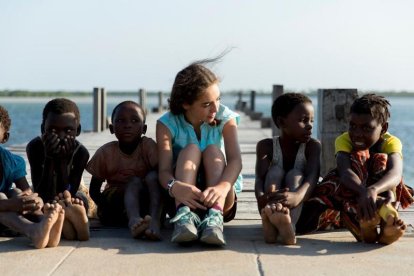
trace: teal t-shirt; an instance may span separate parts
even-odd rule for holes
[[[22,177],[26,176],[26,170],[25,163],[24,159],[20,156],[14,154],[0,146],[0,156],[3,169],[3,173],[2,180],[0,184],[0,192],[7,193],[11,189],[14,182]]]
[[[215,145],[224,152],[224,144],[222,132],[225,124],[230,120],[234,118],[238,126],[240,119],[240,115],[231,110],[224,105],[220,104],[219,109],[216,115],[216,119],[221,122],[218,125],[214,126],[204,123],[201,126],[201,136],[199,141],[192,125],[185,120],[184,114],[175,115],[170,112],[168,112],[161,116],[158,121],[165,125],[169,130],[172,136],[173,156],[174,162],[176,162],[179,152],[189,144],[196,144],[200,149],[200,151],[204,151],[209,145]],[[234,186],[237,193],[242,192],[242,176],[240,174]]]

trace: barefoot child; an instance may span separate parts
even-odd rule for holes
[[[229,221],[234,218],[237,209],[236,192],[240,192],[242,183],[240,172],[242,167],[240,150],[237,137],[237,126],[240,116],[220,103],[220,91],[218,85],[219,81],[216,75],[204,65],[218,60],[214,59],[195,62],[178,72],[174,82],[169,102],[170,112],[165,113],[157,122],[156,134],[159,158],[159,176],[161,185],[169,192],[172,209],[169,213],[173,218],[169,221],[174,223],[174,231],[171,241],[179,243],[195,241],[200,237],[200,242],[216,245],[224,245],[223,222]],[[202,222],[199,216],[204,216]]]
[[[258,142],[256,152],[256,167],[255,194],[258,202],[258,206],[262,219],[265,242],[274,243],[278,241],[284,244],[296,244],[295,225],[301,212],[302,202],[308,198],[319,177],[321,145],[319,141],[311,138],[314,116],[314,111],[311,100],[307,96],[296,93],[287,93],[278,97],[274,102],[272,108],[272,119],[281,132],[280,136],[262,140]]]
[[[0,146],[0,229],[6,227],[25,235],[31,239],[35,248],[53,247],[57,246],[60,240],[61,233],[64,217],[64,212],[60,206],[56,204],[47,204],[43,206],[43,200],[35,193],[33,193],[26,179],[25,162],[21,157],[13,154],[7,150]],[[9,137],[9,130],[11,122],[7,110],[0,106],[0,143],[6,143]],[[26,217],[30,218],[39,217],[42,219],[38,222],[33,222]],[[42,206],[44,211],[44,216],[41,212]],[[16,188],[11,187],[14,183]]]
[[[70,100],[63,98],[58,98],[48,102],[45,106],[43,112],[43,118],[41,126],[41,137],[37,137],[30,141],[26,149],[28,158],[31,168],[31,172],[34,189],[45,202],[57,200],[65,211],[65,220],[63,228],[63,237],[67,239],[89,240],[89,227],[86,208],[87,204],[86,196],[78,190],[81,182],[82,174],[89,158],[89,154],[87,150],[76,138],[80,133],[81,130],[79,110],[76,104]],[[75,196],[80,198],[84,200],[75,199]]]
[[[402,153],[402,145],[399,139],[388,132],[389,103],[384,97],[373,94],[367,94],[355,100],[350,109],[349,130],[335,139],[335,145],[337,168],[330,172],[321,183],[317,185],[306,209],[307,217],[305,232],[318,229],[323,225],[325,216],[321,215],[327,208],[340,211],[341,222],[348,228],[358,241],[387,244],[397,241],[404,233],[406,226],[403,221],[399,218],[398,213],[394,207],[397,201],[405,208],[412,203],[413,199],[408,189],[402,182],[402,170],[403,166]]]
[[[115,135],[118,141],[109,142],[98,149],[87,165],[87,170],[92,176],[90,187],[91,196],[98,206],[98,215],[102,223],[108,225],[119,225],[128,224],[131,234],[135,238],[143,236],[151,240],[161,240],[160,225],[161,211],[160,190],[157,173],[158,160],[156,142],[150,138],[144,136],[147,128],[145,121],[145,113],[140,105],[132,101],[126,101],[117,105],[112,112],[112,123],[109,127],[111,132]],[[108,182],[101,194],[101,186],[104,181]]]

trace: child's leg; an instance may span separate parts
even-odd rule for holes
[[[63,208],[62,207],[58,213],[58,217],[56,222],[52,227],[50,231],[49,240],[47,244],[47,247],[56,247],[59,243],[61,238],[63,226],[65,218],[65,212]],[[56,203],[56,205],[60,205],[58,204]]]
[[[77,239],[81,241],[85,241],[89,239],[89,226],[87,214],[84,206],[83,205],[83,201],[77,198],[72,198],[69,191],[65,191],[58,195],[59,203],[65,211],[65,219],[62,232],[63,232],[63,236],[67,239]]]
[[[264,189],[265,193],[269,193],[279,191],[282,187],[282,183],[285,176],[285,172],[283,169],[276,165],[272,165],[268,170],[266,176],[265,182],[264,185]]]
[[[201,152],[197,145],[193,144],[188,144],[185,148],[181,150],[177,159],[175,173],[175,178],[185,183],[189,184],[196,185],[197,174],[200,167],[201,161]],[[176,207],[180,204],[177,200],[176,202]]]
[[[275,243],[277,242],[277,238],[279,234],[277,228],[273,225],[269,219],[268,213],[272,213],[265,210],[271,208],[270,205],[266,205],[261,211],[261,216],[263,229],[264,239],[266,243]]]
[[[42,219],[39,223],[34,223],[28,220],[21,215],[14,212],[0,212],[0,222],[10,228],[25,235],[30,238],[33,243],[34,247],[39,249],[47,246],[49,241],[50,232],[52,228],[58,219],[59,213],[61,209],[60,205],[49,204],[45,204],[44,209],[44,215]],[[5,198],[4,194],[0,194],[0,199],[7,199],[7,197]]]
[[[299,188],[302,183],[303,179],[303,173],[297,169],[293,169],[287,173],[285,179],[286,187],[290,189],[289,190],[290,192],[294,192]],[[302,201],[297,207],[290,209],[290,214],[292,222],[292,225],[295,229],[295,226],[299,218],[302,209],[303,203]]]
[[[160,186],[158,182],[158,175],[157,171],[152,171],[147,174],[145,178],[145,182],[148,188],[149,196],[149,210],[151,218],[150,225],[149,223],[149,228],[145,230],[145,236],[152,240],[161,240],[160,227],[160,223],[162,208],[161,195]]]
[[[281,189],[284,176],[285,173],[283,169],[276,165],[272,165],[269,169],[266,175],[264,186],[265,193],[269,193],[274,192]],[[271,208],[267,204],[266,207],[260,210],[262,221],[263,228],[264,238],[267,243],[274,243],[277,241],[278,233],[276,226],[272,224],[268,216],[269,212],[265,212],[265,208]]]
[[[280,202],[275,204],[267,205],[264,210],[271,224],[275,226],[278,232],[278,240],[282,243],[287,245],[291,245],[296,244],[296,240],[294,228],[293,228],[290,215],[290,210],[286,207],[284,207]]]
[[[128,217],[129,222],[128,223],[133,238],[137,238],[143,235],[145,231],[149,226],[149,223],[152,217],[147,216],[143,219],[141,216],[140,211],[139,198],[143,188],[143,183],[139,177],[132,177],[126,185],[126,188],[124,196],[124,201],[125,207]]]
[[[201,241],[208,244],[219,245],[225,245],[225,241],[223,233],[223,214],[230,211],[235,203],[235,195],[234,188],[230,187],[229,191],[225,195],[221,195],[218,199],[213,197],[210,199],[215,202],[208,211],[200,226],[201,235],[200,240]],[[213,187],[218,184],[226,166],[226,163],[224,155],[220,149],[213,145],[206,148],[202,155],[205,174],[206,187]]]

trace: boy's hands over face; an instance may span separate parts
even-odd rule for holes
[[[359,218],[363,220],[371,220],[375,218],[376,210],[377,193],[375,189],[375,188],[368,187],[368,188],[363,191],[359,196],[357,200],[358,200],[358,205],[359,209],[358,210],[357,209]]]
[[[45,156],[54,158],[55,157],[59,157],[59,156],[63,158],[71,156],[74,151],[76,146],[75,137],[73,136],[68,135],[63,139],[59,139],[57,134],[54,132],[51,133],[47,132],[42,135],[42,140],[44,145],[45,151]]]
[[[63,140],[61,143],[61,145],[60,152],[62,156],[67,157],[71,156],[75,149],[76,145],[74,136],[67,135]]]
[[[42,134],[42,141],[44,145],[45,156],[48,157],[52,157],[52,158],[58,155],[60,151],[60,139],[59,139],[57,134],[53,132],[44,132],[46,133]]]

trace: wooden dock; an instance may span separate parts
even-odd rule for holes
[[[259,220],[260,217],[257,211],[256,200],[254,195],[255,161],[255,155],[256,143],[260,140],[271,136],[273,131],[269,128],[261,128],[260,121],[250,119],[250,117],[241,112],[241,123],[239,126],[239,139],[242,155],[243,166],[242,173],[244,179],[243,186],[243,191],[239,196],[237,215],[235,220]],[[91,157],[99,147],[104,144],[115,139],[115,136],[110,134],[108,129],[101,132],[84,132],[77,138],[89,151]],[[149,113],[147,117],[147,122],[148,128],[146,136],[153,138],[155,141],[155,130],[156,120],[162,115],[158,113]],[[25,144],[8,147],[15,153],[20,155],[25,158],[27,166],[27,177],[30,184],[31,182],[30,171],[30,167],[27,161],[25,149]],[[401,211],[401,216],[413,230],[414,222],[414,205],[409,208]],[[89,186],[91,175],[85,171],[83,177],[86,186]]]

